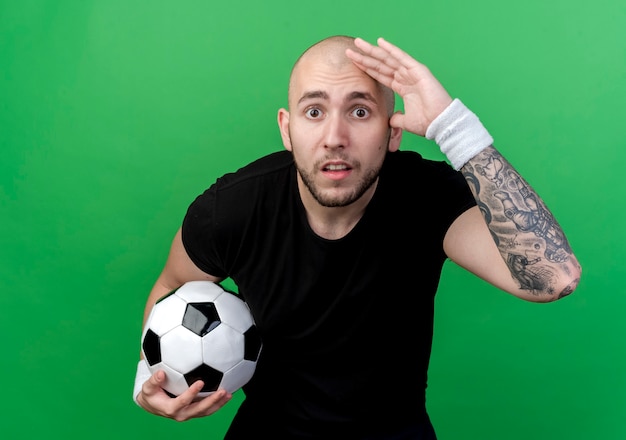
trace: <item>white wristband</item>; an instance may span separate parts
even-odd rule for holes
[[[138,395],[142,390],[143,385],[152,375],[149,369],[148,365],[146,361],[142,359],[138,363],[133,392],[133,400],[139,405],[137,399]]]
[[[425,137],[436,142],[456,170],[460,170],[469,160],[485,148],[493,144],[493,139],[484,127],[477,116],[472,112],[458,99],[454,99],[452,103],[431,123],[427,129]]]

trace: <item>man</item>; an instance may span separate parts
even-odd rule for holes
[[[278,124],[286,151],[274,153],[220,179],[192,203],[174,240],[165,266],[147,300],[145,317],[157,299],[191,279],[218,282],[230,276],[251,309],[265,345],[253,379],[244,387],[246,396],[226,436],[230,439],[258,438],[435,439],[425,406],[426,379],[431,346],[435,294],[444,260],[451,260],[504,291],[528,301],[547,302],[566,296],[576,288],[582,271],[558,223],[535,192],[492,145],[492,139],[477,117],[458,100],[453,100],[425,66],[382,38],[375,47],[361,40],[337,35],[311,46],[295,63],[289,85],[289,108],[278,110]],[[203,384],[199,382],[177,398],[169,398],[159,386],[164,380],[163,371],[150,376],[144,362],[140,360],[134,396],[137,403],[149,412],[181,421],[213,414],[233,397],[223,389],[197,402],[193,400]],[[403,131],[434,139],[451,163],[425,160],[418,153],[398,150]],[[404,113],[394,112],[394,92],[404,100]]]

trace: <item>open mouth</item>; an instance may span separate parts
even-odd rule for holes
[[[322,169],[325,171],[346,171],[351,169],[348,165],[344,164],[328,164]]]

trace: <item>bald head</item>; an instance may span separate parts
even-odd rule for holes
[[[332,36],[318,42],[311,46],[299,57],[294,66],[292,72],[298,68],[299,64],[304,61],[313,59],[317,62],[323,62],[330,66],[334,66],[338,69],[352,62],[345,54],[347,48],[360,52],[360,51],[354,44],[354,38],[346,36]]]
[[[292,69],[290,78],[289,89],[289,102],[291,102],[294,80],[301,69],[306,69],[309,63],[318,64],[322,64],[334,71],[340,72],[341,70],[352,66],[356,67],[350,59],[346,56],[345,51],[349,48],[354,51],[362,53],[362,51],[355,46],[353,37],[339,35],[326,38],[310,46],[297,60]],[[395,96],[393,91],[384,85],[377,83],[384,95],[386,103],[386,108],[390,117],[393,113],[395,104]]]

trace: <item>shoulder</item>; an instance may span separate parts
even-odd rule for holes
[[[425,210],[430,209],[432,214],[440,215],[446,218],[444,222],[446,226],[462,212],[476,203],[465,178],[461,172],[455,170],[447,162],[425,159],[419,153],[411,151],[397,151],[387,155],[381,172],[379,184],[381,199],[385,199],[387,204],[396,204],[410,207],[417,203]]]
[[[215,180],[215,182],[192,202],[188,214],[193,213],[204,216],[239,215],[251,215],[250,211],[262,207],[273,207],[288,194],[294,180],[295,168],[291,153],[287,151],[279,151],[259,158],[235,171],[223,175]]]
[[[218,186],[221,190],[240,186],[257,185],[260,181],[284,178],[289,175],[294,166],[292,154],[286,150],[272,153],[262,157],[238,169],[237,171],[225,174],[216,180],[214,186]]]
[[[275,219],[289,201],[294,199],[292,192],[295,186],[294,167],[291,153],[279,151],[260,158],[233,172],[225,174],[217,179],[211,186],[195,198],[189,206],[183,220],[182,237],[185,248],[192,260],[207,273],[222,276],[226,273],[222,264],[222,256],[218,254],[217,249],[225,250],[232,246],[237,247],[241,239],[241,234],[261,230],[268,223],[273,227],[278,227],[270,222]]]
[[[427,159],[415,151],[399,150],[398,151],[387,154],[381,173],[386,178],[393,178],[418,182],[428,181],[435,182],[446,180],[451,177],[456,179],[461,178],[460,173],[454,170],[449,164],[442,160],[440,161]]]

